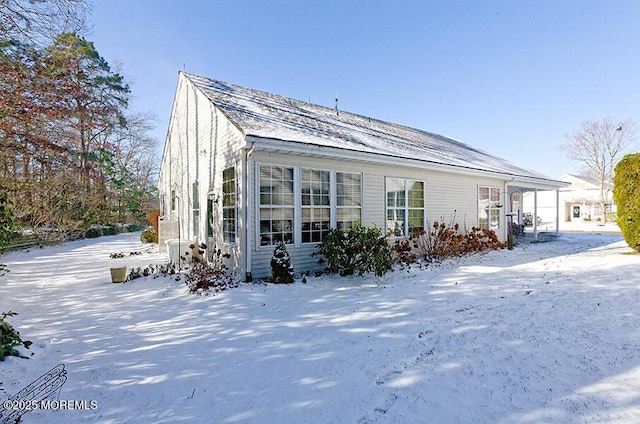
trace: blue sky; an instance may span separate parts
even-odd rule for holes
[[[121,61],[124,74],[132,80],[132,109],[155,112],[159,121],[155,134],[160,146],[164,143],[178,76],[181,70],[331,107],[337,94],[343,110],[446,135],[503,158],[554,177],[579,170],[581,165],[566,159],[559,147],[584,120],[607,118],[640,120],[640,1],[484,0],[395,0],[208,0],[94,0],[90,38],[101,55],[112,65]]]

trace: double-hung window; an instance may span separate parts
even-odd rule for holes
[[[361,187],[362,183],[361,178],[361,174],[355,174],[336,172],[336,227],[340,230],[346,230],[352,228],[355,222],[361,222]]]
[[[289,244],[294,243],[294,169],[290,167],[267,165],[259,165],[259,232],[261,246],[273,245],[282,242]]]
[[[500,227],[500,207],[502,207],[500,200],[501,190],[497,187],[478,186],[478,227],[485,229],[498,230]]]
[[[222,229],[223,235],[223,241],[229,243],[235,243],[236,239],[236,183],[235,168],[231,167],[223,171],[222,207],[223,217],[223,225]]]
[[[401,237],[412,235],[424,230],[424,182],[406,179],[394,178],[386,178],[387,220],[387,230],[392,236]]]
[[[321,242],[329,231],[331,206],[330,201],[330,173],[325,171],[302,169],[301,174],[301,214],[302,222],[301,235],[303,243],[314,242]]]

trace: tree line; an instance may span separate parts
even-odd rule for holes
[[[158,162],[155,151],[155,141],[149,135],[155,123],[149,114],[128,112],[131,91],[128,82],[101,57],[93,43],[84,37],[86,30],[86,4],[80,0],[0,0],[0,218],[2,226],[40,228],[45,227],[68,230],[86,228],[94,224],[145,223],[148,211],[155,207],[157,199],[155,184]]]

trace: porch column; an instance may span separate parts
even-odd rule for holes
[[[536,187],[534,190],[534,205],[533,224],[534,240],[538,240],[538,236],[537,213],[537,196],[538,190]]]
[[[557,238],[559,236],[559,232],[560,212],[560,190],[556,188],[556,229],[555,233]]]
[[[524,189],[521,189],[520,192],[520,196],[519,207],[517,212],[518,216],[518,224],[523,224],[523,215],[524,195]]]

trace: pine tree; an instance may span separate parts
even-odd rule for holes
[[[271,261],[272,278],[272,282],[289,284],[294,282],[293,268],[291,265],[291,259],[284,243],[280,242],[275,248]]]

